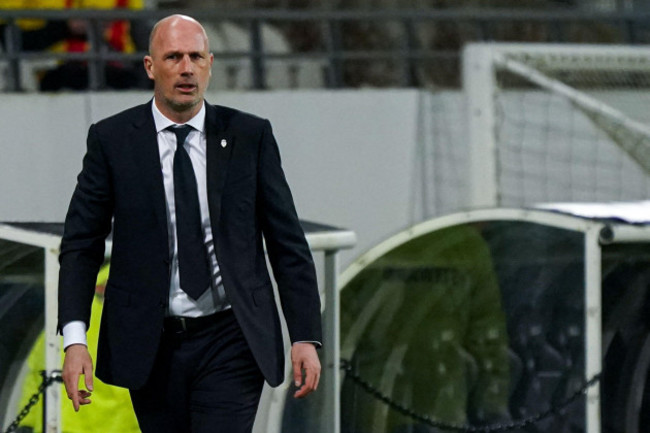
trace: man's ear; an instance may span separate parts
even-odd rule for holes
[[[145,70],[149,78],[152,80],[154,79],[154,73],[153,60],[150,55],[149,57],[148,55],[144,57],[143,62]]]

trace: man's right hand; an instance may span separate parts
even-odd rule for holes
[[[92,402],[89,398],[93,389],[93,366],[91,357],[86,346],[82,344],[73,344],[66,348],[62,375],[68,398],[71,399],[75,411],[79,410],[80,405],[90,404]],[[82,389],[78,389],[80,375],[84,375],[84,380],[87,390]]]

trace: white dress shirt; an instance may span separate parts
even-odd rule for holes
[[[164,116],[153,101],[152,110],[156,131],[166,199],[168,236],[170,256],[170,284],[168,309],[166,314],[170,316],[198,317],[207,315],[230,308],[222,283],[214,247],[207,197],[206,155],[207,143],[205,132],[205,104],[203,104],[199,112],[185,124],[193,127],[186,140],[185,147],[190,157],[197,181],[202,226],[204,234],[204,240],[211,266],[212,278],[210,290],[206,290],[196,301],[181,289],[179,274],[173,174],[173,161],[176,148],[176,135],[166,128],[177,124]],[[64,349],[73,344],[87,344],[85,323],[81,321],[73,321],[66,324],[62,329]]]

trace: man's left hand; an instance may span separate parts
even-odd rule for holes
[[[321,368],[320,362],[314,344],[305,342],[306,343],[299,342],[292,344],[291,353],[291,357],[293,368],[294,382],[298,389],[294,394],[294,398],[302,398],[306,396],[317,389],[320,376]],[[304,381],[303,378],[303,371],[304,373]]]

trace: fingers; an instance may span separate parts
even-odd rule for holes
[[[308,395],[317,389],[320,377],[321,369],[320,362],[314,345],[310,343],[295,343],[292,347],[292,362],[294,370],[294,382],[299,389],[294,393],[294,397],[298,398],[302,398]],[[303,379],[304,372],[304,381]]]
[[[292,359],[293,372],[294,384],[296,387],[300,387],[302,384],[302,363],[298,361],[293,361]]]
[[[73,407],[75,411],[79,410],[80,401],[79,396],[79,392],[77,386],[79,375],[74,373],[67,374],[63,373],[64,384],[68,398],[72,400]]]
[[[90,391],[93,391],[93,380],[92,363],[88,357],[87,363],[84,366],[83,371],[84,369],[84,376],[86,388]]]
[[[79,400],[79,404],[82,405],[90,404],[91,402],[90,398],[92,395],[92,393],[84,390],[80,390],[78,394]]]
[[[68,397],[72,402],[74,410],[77,411],[79,410],[80,402],[80,395],[83,391],[78,390],[78,386],[80,371],[72,366],[72,362],[67,362],[68,358],[67,355],[64,364],[63,371],[62,375],[66,392]]]
[[[92,360],[85,345],[72,345],[67,348],[64,362],[62,376],[67,395],[72,402],[74,410],[78,411],[80,406],[92,403],[90,398],[93,387],[93,373]],[[84,374],[84,381],[85,385],[88,390],[80,390],[78,387],[80,376]]]
[[[76,398],[78,403],[74,411],[78,411],[79,407],[83,405],[86,405],[91,403],[91,399],[92,393],[85,390],[79,390],[78,389]],[[70,399],[73,400],[73,407],[74,405],[74,401],[75,399]]]
[[[313,368],[304,368],[305,377],[304,382],[300,388],[294,393],[294,397],[299,398],[305,397],[317,389],[319,381],[320,375],[320,368],[317,369]]]

